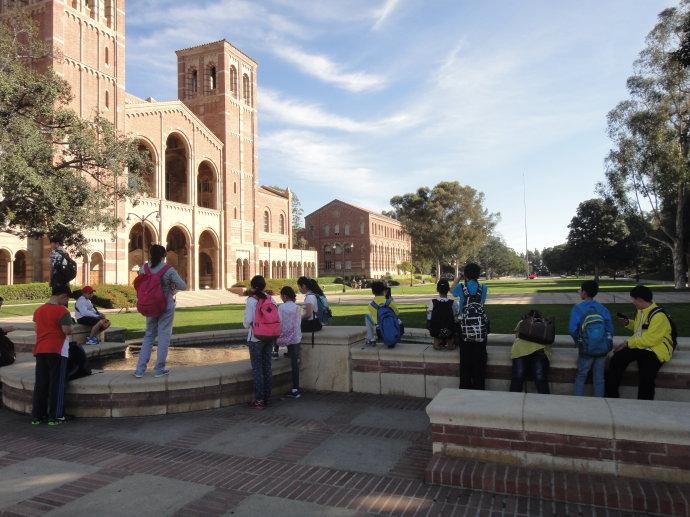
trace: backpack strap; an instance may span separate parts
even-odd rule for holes
[[[391,298],[387,298],[383,306],[384,307],[389,307],[391,302],[392,302],[392,300]]]
[[[379,305],[374,301],[372,301],[371,303],[370,301],[370,306],[374,308],[377,312],[379,310],[381,306]]]
[[[659,306],[656,307],[656,308],[651,311],[648,315],[647,320],[642,326],[642,330],[646,330],[650,327],[651,320],[656,314],[661,313],[665,314],[668,320],[668,314],[667,316],[666,312],[663,307]]]

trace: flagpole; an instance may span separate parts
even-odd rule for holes
[[[525,174],[523,170],[522,174],[523,184],[523,201],[524,219],[525,241],[525,259],[526,275],[528,278],[530,274],[530,270],[528,254],[528,244],[527,221],[526,194],[526,189]]]

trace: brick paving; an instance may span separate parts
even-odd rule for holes
[[[160,417],[76,420],[58,428],[30,427],[27,417],[0,408],[0,516],[39,515],[46,513],[82,514],[92,508],[96,496],[106,501],[119,500],[130,507],[134,501],[126,498],[141,493],[141,479],[160,487],[159,499],[169,494],[169,504],[139,496],[142,514],[183,516],[258,515],[279,507],[285,515],[548,515],[637,515],[565,501],[557,501],[501,493],[518,481],[510,477],[508,468],[491,466],[494,492],[427,484],[423,477],[431,456],[430,429],[416,430],[428,400],[359,394],[307,393],[301,400],[278,400],[261,413],[242,406]],[[41,461],[71,465],[88,473],[55,486],[55,476],[33,476],[30,483],[52,483],[48,489],[19,501],[6,496],[2,473],[9,469],[21,472],[24,464]],[[252,428],[257,436],[268,429],[277,429],[291,440],[261,445],[266,455],[253,454]],[[336,444],[347,443],[355,455],[359,444],[373,456],[359,466],[341,452],[324,459],[323,450],[339,450]],[[220,441],[218,437],[241,423],[243,449],[233,448],[232,437]],[[367,471],[377,454],[377,445],[390,463],[383,473]],[[120,515],[117,505],[109,505],[96,513],[106,515]],[[537,483],[545,483],[544,477],[528,479],[535,496]],[[653,503],[657,513],[679,509]],[[649,491],[639,482],[640,493],[625,494],[633,499]],[[377,411],[390,416],[377,422],[371,415]],[[469,463],[470,477],[482,467]],[[182,432],[163,433],[166,424]],[[410,423],[394,425],[394,417]],[[212,448],[204,448],[215,439]]]

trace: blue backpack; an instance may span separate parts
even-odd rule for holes
[[[389,348],[393,348],[400,340],[402,334],[399,320],[393,309],[390,308],[391,299],[387,299],[383,305],[379,305],[372,300],[371,305],[377,312],[378,328],[382,339],[385,345]]]
[[[585,315],[580,324],[580,332],[579,337],[581,353],[588,356],[597,357],[603,356],[609,353],[612,348],[612,339],[606,329],[605,321],[602,315],[598,313],[595,307],[591,307]]]
[[[317,299],[317,304],[316,317],[323,325],[327,325],[331,321],[332,317],[332,313],[330,309],[328,301],[326,297],[327,296],[315,295]]]

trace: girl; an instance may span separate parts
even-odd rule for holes
[[[304,304],[304,312],[302,315],[301,328],[302,332],[313,332],[321,330],[322,325],[317,316],[318,310],[318,296],[324,296],[323,292],[315,280],[304,276],[298,278],[297,282],[300,292],[305,295]]]
[[[258,301],[269,297],[265,292],[266,284],[264,276],[258,275],[252,278],[250,282],[250,295],[247,299],[243,324],[245,328],[249,329],[247,339],[252,369],[255,397],[248,405],[258,410],[264,410],[270,398],[272,385],[272,376],[271,353],[273,343],[260,341],[253,333],[253,324]]]
[[[281,325],[281,334],[277,341],[278,345],[286,345],[291,362],[292,376],[292,388],[287,394],[287,396],[295,399],[300,397],[301,393],[299,387],[299,373],[302,335],[301,330],[301,309],[296,303],[296,294],[292,287],[286,286],[281,289],[280,294],[281,298],[284,303],[278,307]]]
[[[154,339],[158,338],[156,363],[154,369],[155,378],[169,375],[170,370],[165,367],[169,344],[172,333],[175,305],[175,300],[174,296],[177,290],[187,290],[187,285],[174,268],[165,263],[166,249],[161,245],[155,244],[150,247],[150,260],[140,270],[139,275],[145,274],[144,270],[148,269],[151,274],[155,274],[166,268],[160,279],[164,295],[167,301],[166,309],[159,317],[146,317],[146,331],[142,343],[138,363],[133,376],[140,378],[144,375],[151,353]]]

